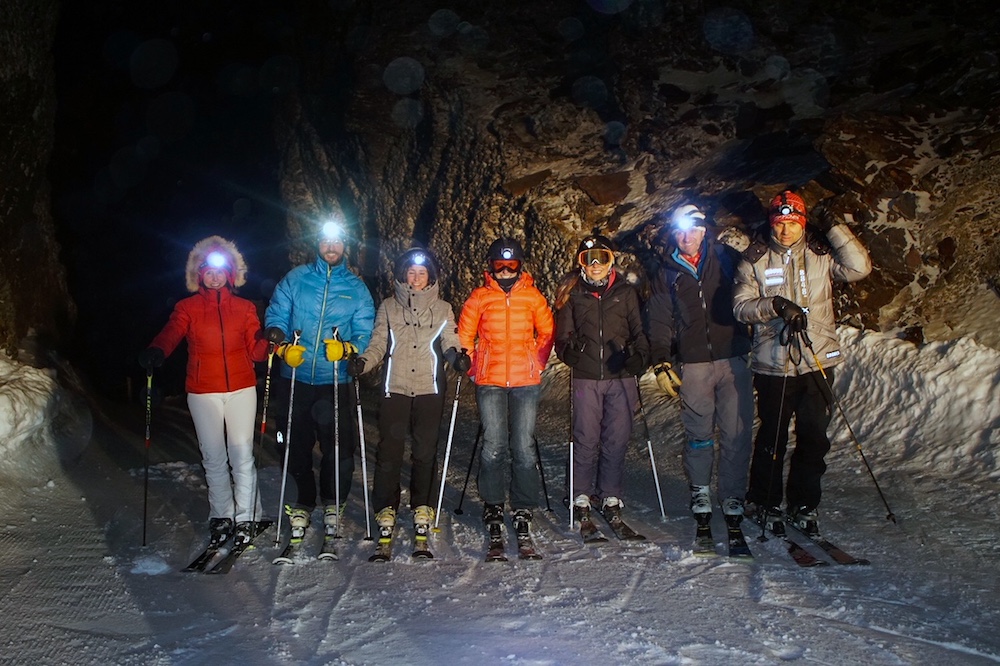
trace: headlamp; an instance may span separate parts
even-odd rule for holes
[[[675,210],[671,217],[671,225],[674,230],[687,232],[694,228],[698,228],[705,229],[705,222],[706,216],[698,207],[692,204],[687,204]]]
[[[325,222],[321,229],[320,240],[323,240],[337,242],[343,242],[345,235],[342,225],[332,221]]]
[[[423,266],[427,261],[427,256],[422,253],[415,253],[412,257],[411,264]]]
[[[795,208],[788,204],[784,204],[780,206],[778,211],[780,215],[789,215],[793,213]]]
[[[228,267],[228,262],[226,256],[220,252],[211,252],[206,258],[205,262],[202,264],[202,268],[207,267],[218,269]]]
[[[503,248],[500,254],[503,259],[508,260],[514,258],[514,251],[510,248]]]

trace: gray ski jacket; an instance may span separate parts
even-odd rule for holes
[[[420,291],[415,291],[406,283],[394,282],[394,295],[382,301],[376,313],[374,326],[368,347],[360,356],[365,362],[365,373],[372,371],[384,361],[382,375],[382,390],[385,395],[392,393],[410,396],[444,393],[443,352],[458,346],[457,328],[451,304],[438,298],[439,289],[437,282]]]
[[[806,234],[790,247],[781,246],[772,238],[752,244],[745,251],[736,271],[734,297],[734,314],[738,320],[753,326],[752,368],[755,373],[776,376],[793,376],[818,371],[818,367],[809,350],[802,348],[802,354],[789,354],[789,347],[781,344],[779,338],[785,322],[775,313],[774,297],[781,296],[797,304],[807,311],[807,331],[814,351],[824,368],[836,366],[841,360],[832,295],[832,281],[852,282],[860,280],[870,274],[872,267],[868,252],[847,226],[840,224],[833,227],[827,232],[830,248],[809,241]]]

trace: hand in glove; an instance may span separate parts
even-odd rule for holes
[[[304,361],[304,354],[306,350],[304,346],[285,343],[277,347],[276,352],[280,358],[282,358],[287,365],[292,368],[298,368]]]
[[[331,362],[337,362],[357,356],[359,352],[357,347],[350,342],[333,339],[324,339],[326,359]]]
[[[647,366],[647,364],[642,354],[627,346],[624,353],[626,354],[623,366],[626,372],[632,375],[637,376],[643,373]]]
[[[662,362],[653,367],[657,383],[661,390],[671,397],[677,397],[678,393],[677,391],[681,385],[681,379],[673,369],[671,363],[667,362]]]
[[[138,361],[140,365],[148,371],[152,371],[154,368],[158,368],[162,366],[165,358],[164,351],[157,347],[149,347],[138,353]]]
[[[792,301],[780,296],[773,297],[772,305],[778,317],[784,320],[790,332],[797,333],[806,329],[807,325],[807,318],[803,309]]]
[[[575,335],[567,341],[562,353],[562,360],[564,364],[571,368],[575,367],[582,358],[582,353],[585,347],[585,340],[578,335]]]
[[[285,334],[279,327],[268,327],[265,331],[265,336],[268,341],[277,345],[278,345],[285,341]]]
[[[366,363],[364,358],[355,356],[349,359],[347,363],[347,372],[350,376],[355,377],[362,375],[364,372]]]
[[[466,349],[464,347],[457,355],[452,363],[453,368],[457,373],[462,374],[468,373],[471,368],[472,363]]]

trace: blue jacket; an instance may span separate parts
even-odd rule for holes
[[[333,338],[334,326],[338,328],[341,339],[353,343],[361,353],[367,349],[374,323],[375,311],[374,301],[365,283],[346,268],[344,262],[331,267],[318,255],[314,263],[299,266],[291,270],[277,285],[265,313],[265,327],[276,327],[282,330],[290,342],[294,330],[301,330],[300,344],[305,347],[304,363],[296,369],[296,380],[313,385],[328,385],[334,382],[332,362],[326,360],[324,340]],[[340,362],[337,383],[346,383],[350,379],[346,371],[346,362]],[[291,377],[291,368],[284,364],[281,373],[283,377]]]

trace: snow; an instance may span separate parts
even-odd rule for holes
[[[757,559],[751,565],[695,558],[679,455],[681,440],[677,402],[657,394],[651,375],[641,385],[668,516],[661,521],[642,421],[638,420],[628,467],[627,518],[651,538],[647,543],[584,547],[568,532],[562,500],[567,422],[565,369],[555,366],[548,373],[537,432],[552,511],[537,510],[535,528],[544,561],[484,564],[480,501],[471,482],[459,516],[456,512],[477,429],[473,395],[463,387],[434,561],[411,562],[409,530],[403,531],[390,564],[370,564],[360,484],[353,490],[339,561],[324,563],[308,557],[292,566],[273,566],[273,530],[224,577],[179,572],[205,544],[206,492],[189,418],[181,400],[160,404],[152,411],[147,542],[143,547],[144,411],[141,406],[100,406],[59,387],[50,374],[0,358],[0,608],[4,621],[0,662],[43,664],[285,664],[772,664],[782,662],[834,664],[980,664],[1000,662],[1000,594],[994,509],[997,505],[1000,352],[966,339],[916,346],[880,333],[843,328],[841,336],[847,361],[836,370],[836,393],[890,507],[883,504],[842,419],[837,416],[820,520],[828,537],[849,551],[871,559],[870,567],[798,568],[777,541],[757,542],[755,527],[745,528]],[[277,508],[280,464],[268,434],[260,461],[263,501],[271,514]],[[366,399],[368,459],[375,444],[374,403]]]

